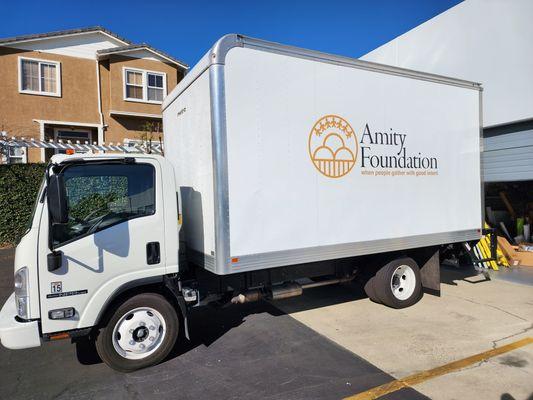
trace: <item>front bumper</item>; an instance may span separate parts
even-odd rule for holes
[[[15,300],[15,295],[13,292],[0,311],[0,341],[3,346],[10,349],[20,349],[41,346],[41,341],[39,333],[38,321],[20,322],[14,318],[17,314]]]

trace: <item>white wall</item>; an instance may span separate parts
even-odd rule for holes
[[[85,33],[62,37],[53,37],[45,39],[19,43],[6,46],[28,50],[34,50],[76,57],[92,59],[96,59],[96,52],[99,50],[123,46],[125,43],[98,32]]]
[[[164,59],[146,50],[139,50],[135,51],[131,51],[126,53],[121,54],[127,57],[135,58],[144,59],[155,61],[165,61]]]
[[[467,0],[360,58],[365,60],[475,81],[484,84],[484,126],[486,127],[533,118],[533,0]]]

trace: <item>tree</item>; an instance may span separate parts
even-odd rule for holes
[[[151,153],[152,143],[153,140],[158,140],[161,144],[162,123],[159,121],[145,121],[141,126],[140,138],[142,142],[143,146],[147,147],[147,153]]]

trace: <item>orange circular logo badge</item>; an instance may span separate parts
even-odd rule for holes
[[[317,121],[314,125],[309,135],[308,147],[310,156],[314,166],[323,175],[330,178],[339,178],[348,174],[355,164],[358,148],[357,139],[353,130],[349,123],[344,119],[336,115],[326,115]]]

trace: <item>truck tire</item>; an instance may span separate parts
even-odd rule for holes
[[[380,299],[378,298],[375,290],[374,285],[375,276],[372,276],[366,283],[364,287],[364,290],[367,295],[371,301],[372,301],[379,304],[381,303]]]
[[[421,277],[419,268],[416,262],[411,258],[406,257],[394,260],[388,263],[380,269],[372,279],[375,294],[382,304],[398,309],[408,307],[415,304],[420,300],[422,292]]]
[[[134,296],[125,301],[112,311],[106,325],[101,328],[96,341],[96,349],[101,359],[110,367],[120,372],[129,372],[157,364],[166,358],[174,346],[179,333],[179,320],[175,308],[162,295],[154,293],[147,293]]]

